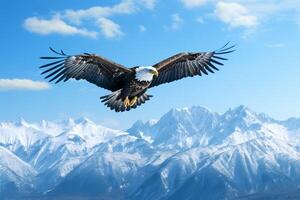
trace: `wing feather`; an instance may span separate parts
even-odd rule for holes
[[[109,90],[114,91],[120,88],[124,79],[124,74],[133,73],[131,69],[125,67],[119,64],[102,57],[91,54],[83,53],[85,54],[70,56],[66,55],[62,50],[60,52],[50,48],[51,51],[58,55],[53,57],[41,57],[41,59],[45,59],[58,60],[44,65],[40,66],[40,68],[45,70],[41,74],[46,75],[44,79],[50,79],[49,82],[54,81],[57,83],[64,81],[64,82],[72,78],[79,80],[83,79],[98,86]]]
[[[221,65],[219,66],[225,65],[221,62],[228,59],[221,56],[235,51],[233,48],[236,46],[229,46],[229,42],[220,49],[212,52],[187,53],[181,53],[177,54],[158,63],[152,66],[156,68],[159,74],[157,77],[154,77],[150,87],[158,86],[158,85],[171,82],[177,80],[187,77],[192,77],[198,75],[213,73],[219,70],[215,65]]]

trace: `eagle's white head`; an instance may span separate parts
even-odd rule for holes
[[[158,72],[157,69],[151,66],[140,66],[135,69],[136,73],[135,75],[135,79],[139,81],[148,81],[148,82],[152,81],[153,77],[154,76],[158,76]]]

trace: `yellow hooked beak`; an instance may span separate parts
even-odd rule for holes
[[[150,73],[154,75],[154,76],[158,76],[158,72],[155,68],[153,71],[152,69]]]

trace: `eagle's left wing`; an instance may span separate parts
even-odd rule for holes
[[[159,75],[156,77],[154,77],[150,87],[158,86],[158,85],[171,82],[177,80],[187,77],[192,77],[196,75],[208,74],[208,72],[214,73],[214,70],[220,70],[214,65],[224,65],[218,60],[227,60],[226,58],[220,57],[221,55],[233,52],[233,46],[228,47],[228,43],[220,49],[216,51],[210,52],[188,53],[181,53],[177,54],[158,63],[153,66],[157,69]]]

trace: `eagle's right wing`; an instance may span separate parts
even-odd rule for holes
[[[111,61],[105,58],[92,54],[85,54],[69,56],[62,51],[58,52],[50,48],[50,50],[59,55],[55,57],[41,57],[41,59],[50,59],[57,60],[39,67],[45,69],[42,73],[47,75],[44,79],[51,79],[48,81],[55,81],[55,83],[62,81],[66,81],[72,78],[78,80],[83,79],[100,87],[113,91],[120,89],[120,75],[127,73],[131,73],[132,70],[121,65]]]

